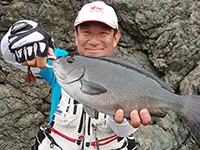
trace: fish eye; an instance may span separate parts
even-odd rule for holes
[[[72,57],[71,57],[67,59],[68,64],[69,63],[73,63],[75,59]]]

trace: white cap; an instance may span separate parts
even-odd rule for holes
[[[114,29],[118,29],[118,20],[115,11],[111,6],[107,5],[102,1],[96,1],[84,5],[79,12],[77,17],[74,23],[74,26],[76,26],[82,23],[86,22],[95,21],[103,23],[109,26]]]

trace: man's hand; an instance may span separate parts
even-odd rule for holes
[[[130,114],[130,123],[134,128],[138,128],[142,123],[145,127],[146,126],[151,122],[151,117],[149,111],[146,109],[142,109],[138,112],[137,110],[133,110]],[[120,109],[116,111],[114,119],[117,123],[122,123],[124,118],[124,111],[121,109]]]
[[[9,47],[10,51],[14,54],[16,61],[20,63],[25,66],[38,67],[42,69],[45,68],[49,48],[53,48],[53,40],[49,34],[44,30],[35,22],[28,20],[23,20],[16,22],[10,29],[9,43]]]
[[[47,57],[41,57],[37,56],[32,60],[28,60],[21,63],[21,65],[26,66],[37,67],[41,69],[44,69],[46,67]],[[49,48],[48,51],[48,55],[53,56],[54,56],[54,50],[51,48]]]

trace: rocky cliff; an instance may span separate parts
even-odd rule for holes
[[[118,16],[120,29],[122,37],[115,51],[115,55],[119,55],[133,61],[142,67],[152,72],[171,86],[179,94],[199,94],[200,80],[200,22],[199,18],[200,14],[200,0],[113,0],[104,0],[114,7]],[[40,125],[48,122],[51,92],[49,85],[43,80],[38,78],[36,83],[24,83],[25,73],[6,63],[0,54],[0,143],[0,149],[5,150],[25,150],[30,149],[34,143],[34,137]],[[11,25],[16,21],[20,19],[30,19],[36,21],[54,37],[56,47],[68,50],[76,50],[73,35],[73,21],[78,11],[82,5],[90,0],[79,0],[75,1],[69,0],[0,0],[0,37],[2,37]],[[138,144],[138,148],[142,150],[195,150],[199,149],[191,137],[186,125],[172,111],[164,118],[153,118],[151,125],[147,127],[141,127],[138,131],[134,133]]]

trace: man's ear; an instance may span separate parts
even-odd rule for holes
[[[115,48],[117,45],[121,37],[121,34],[119,30],[118,30],[116,34],[114,35],[115,37],[114,38],[113,47]]]

